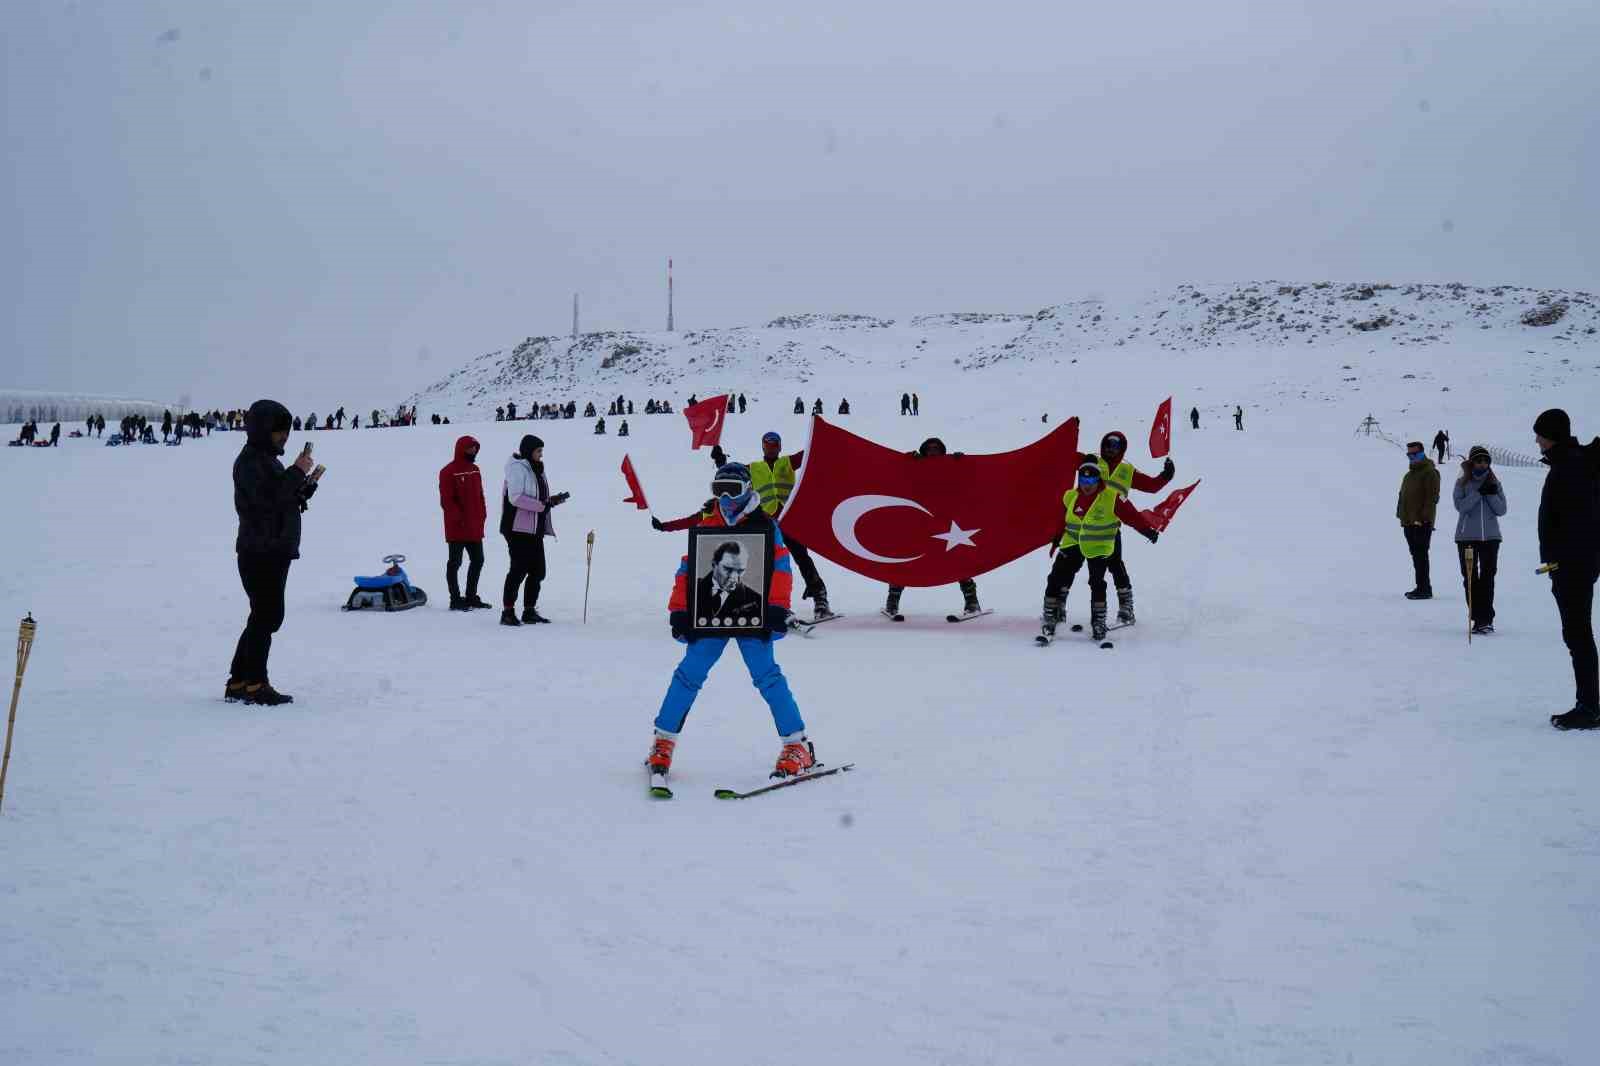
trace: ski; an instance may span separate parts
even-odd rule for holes
[[[947,623],[959,623],[989,615],[993,613],[993,609],[983,609],[975,613],[951,614],[946,616]]]
[[[1110,632],[1133,626],[1135,623],[1120,623],[1107,626],[1107,632]],[[1082,624],[1073,624],[1070,629],[1076,633],[1080,633],[1084,631],[1086,627]]]
[[[745,792],[724,788],[714,790],[715,798],[729,800],[745,799],[789,787],[812,780],[852,770],[854,764],[844,764],[835,767],[819,768],[797,775],[781,779],[776,782]]]
[[[893,612],[884,607],[880,612],[883,616],[894,622],[903,622],[907,619],[904,614],[899,612]]]

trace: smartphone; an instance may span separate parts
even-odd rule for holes
[[[314,481],[319,481],[322,475],[325,473],[326,467],[318,463],[309,476],[310,480]]]
[[[312,455],[313,447],[313,442],[309,441],[304,442],[302,454],[308,456]]]

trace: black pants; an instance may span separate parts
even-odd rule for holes
[[[826,596],[826,588],[806,547],[797,541],[785,535],[784,543],[798,567],[804,580],[802,599],[811,599],[819,592]]]
[[[1416,590],[1431,593],[1429,549],[1433,527],[1406,525],[1403,530],[1413,563],[1415,574]]]
[[[1045,596],[1064,599],[1079,571],[1086,561],[1079,548],[1071,547],[1058,551],[1047,580],[1045,591]],[[1092,603],[1105,604],[1107,596],[1106,575],[1110,557],[1096,557],[1087,560]]]
[[[239,639],[230,670],[230,680],[268,682],[268,660],[273,634],[281,628],[285,614],[285,587],[291,561],[288,557],[248,553],[238,555],[238,568],[242,585],[250,602],[250,612],[244,629]]]
[[[464,552],[469,559],[466,598],[471,599],[478,597],[478,584],[484,562],[482,541],[463,542],[453,541],[448,543],[449,551],[446,575],[448,591],[452,601],[462,599],[458,582],[458,573]]]
[[[963,596],[964,603],[977,603],[977,591],[974,579],[966,579],[958,582],[958,586]],[[888,589],[887,604],[890,610],[897,610],[902,595],[905,587],[890,585]]]
[[[1494,620],[1494,591],[1500,541],[1472,541],[1468,542],[1457,542],[1458,557],[1463,578],[1464,593],[1470,580],[1470,593],[1468,597],[1473,625],[1491,625]],[[1473,564],[1470,574],[1465,553],[1467,548],[1473,549]]]
[[[545,554],[542,537],[534,534],[514,532],[506,535],[510,559],[510,568],[504,584],[503,603],[506,609],[514,609],[519,586],[525,586],[523,593],[524,608],[536,607],[539,596],[541,584],[546,574]]]
[[[1113,580],[1115,587],[1119,589],[1131,589],[1131,582],[1123,559],[1121,530],[1116,535],[1113,554],[1107,560],[1107,568]]]
[[[1561,622],[1563,639],[1570,653],[1574,674],[1577,705],[1600,710],[1600,668],[1592,624],[1592,606],[1597,572],[1595,566],[1585,567],[1564,562],[1551,574],[1552,592],[1556,600]]]

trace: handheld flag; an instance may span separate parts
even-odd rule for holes
[[[1170,453],[1172,397],[1169,396],[1158,408],[1150,434],[1149,443],[1150,453],[1153,458],[1163,458]]]
[[[691,449],[698,449],[703,446],[714,446],[719,444],[729,397],[726,394],[706,399],[684,409],[683,413],[690,427],[692,436]]]
[[[621,466],[621,471],[626,480],[631,495],[625,498],[622,502],[635,504],[638,510],[648,510],[649,506],[629,455],[625,454]]]

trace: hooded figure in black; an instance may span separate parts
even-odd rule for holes
[[[1548,472],[1542,492],[1538,516],[1538,533],[1540,561],[1552,567],[1548,572],[1560,616],[1563,640],[1569,650],[1575,679],[1575,705],[1572,710],[1551,717],[1551,724],[1561,729],[1600,729],[1600,669],[1592,623],[1594,586],[1600,571],[1600,437],[1584,446],[1572,435],[1569,416],[1561,408],[1543,411],[1533,426]]]
[[[931,437],[921,443],[917,451],[909,454],[916,459],[942,458],[948,455],[957,459],[964,457],[964,452],[950,453],[941,438]],[[963,616],[976,616],[982,613],[975,582],[971,577],[960,581],[958,586],[963,596]],[[905,586],[890,585],[882,613],[896,621],[903,621],[904,617],[900,612],[900,602]],[[909,395],[905,406],[909,409]]]
[[[225,692],[225,699],[269,705],[291,702],[293,698],[274,690],[269,683],[267,664],[273,634],[280,628],[284,618],[284,592],[290,563],[300,555],[301,515],[317,484],[307,476],[312,464],[310,455],[304,452],[287,470],[280,461],[293,420],[286,408],[272,400],[261,400],[252,405],[246,419],[247,440],[233,467],[234,501],[239,520],[236,548],[240,578],[250,602],[250,614],[237,646]]]

